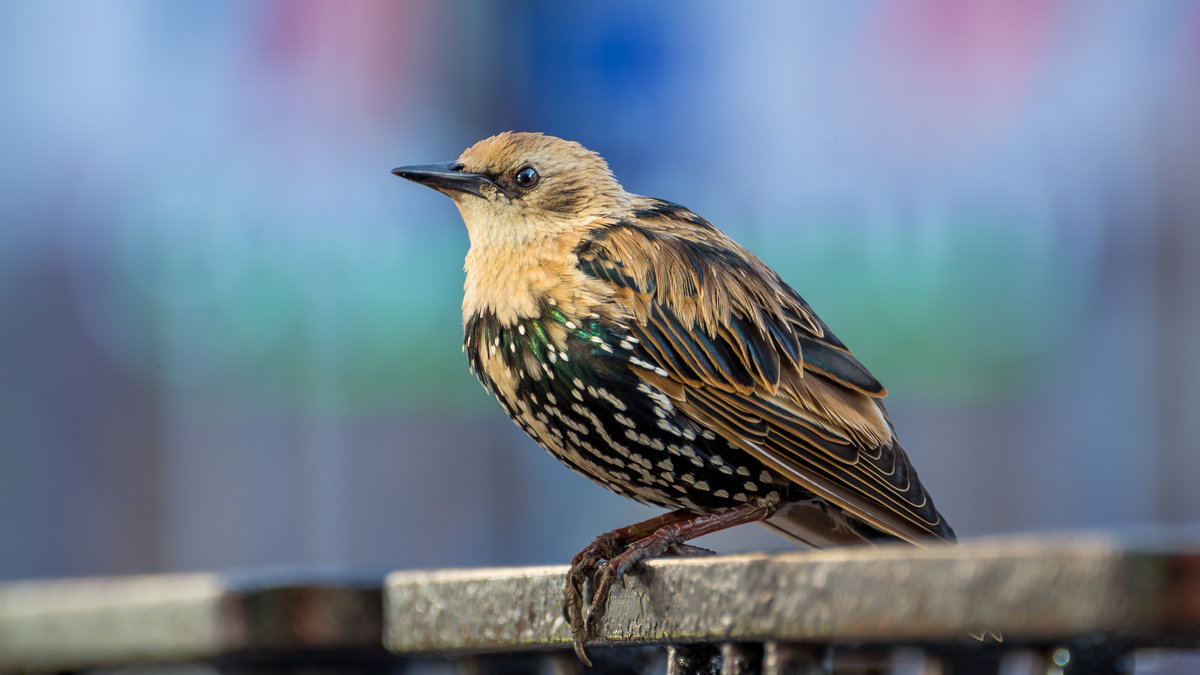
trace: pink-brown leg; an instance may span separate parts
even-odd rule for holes
[[[577,656],[586,664],[591,665],[583,647],[584,641],[597,632],[613,582],[642,561],[669,552],[690,554],[704,551],[683,543],[688,540],[731,527],[767,519],[778,507],[777,501],[760,500],[709,514],[697,514],[681,510],[602,535],[573,559],[567,582],[564,614],[571,627]],[[602,558],[609,561],[600,567],[596,588],[585,625],[582,615],[582,587],[588,573]]]
[[[615,558],[628,545],[652,535],[661,528],[693,518],[697,514],[681,509],[602,534],[576,555],[572,559],[564,591],[564,616],[571,628],[576,654],[584,664],[592,665],[583,648],[583,643],[586,638],[583,610],[583,590],[585,582],[600,561]]]

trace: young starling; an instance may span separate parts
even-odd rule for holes
[[[541,134],[508,132],[478,142],[452,163],[400,167],[392,173],[442,192],[455,201],[469,232],[463,312],[466,351],[473,372],[517,425],[560,461],[598,484],[640,502],[674,509],[671,513],[602,535],[573,559],[565,590],[565,611],[581,660],[583,641],[593,634],[613,580],[647,556],[694,551],[684,541],[738,524],[759,521],[808,545],[824,546],[886,540],[955,540],[954,533],[925,491],[898,440],[882,403],[886,390],[778,274],[707,221],[680,205],[625,192],[601,157],[576,143]],[[584,580],[597,568],[597,584],[586,625],[582,613]]]

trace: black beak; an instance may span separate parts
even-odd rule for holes
[[[486,175],[463,172],[461,164],[457,163],[403,166],[393,169],[392,174],[419,183],[440,191],[456,191],[468,193],[483,197],[480,188],[485,185],[498,186]]]

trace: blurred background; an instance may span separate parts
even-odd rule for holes
[[[520,433],[469,374],[460,347],[461,262],[469,243],[457,212],[447,198],[389,175],[395,165],[451,160],[474,141],[502,130],[538,130],[579,141],[604,155],[628,190],[688,204],[777,268],[889,388],[892,417],[924,481],[961,536],[1139,526],[1200,521],[1200,265],[1200,4],[1189,2],[978,2],[954,0],[820,3],[530,3],[277,0],[202,2],[0,2],[0,579],[294,565],[373,569],[565,562],[597,534],[654,513],[596,487],[559,465]],[[707,540],[722,551],[791,548],[766,530],[747,526]]]

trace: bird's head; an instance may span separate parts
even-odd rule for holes
[[[621,211],[630,200],[601,157],[577,143],[538,133],[505,132],[477,142],[451,163],[405,166],[392,170],[395,175],[430,187],[447,195],[456,203],[466,224],[473,247],[499,245],[505,248],[528,245],[563,232],[580,230],[605,217]]]

